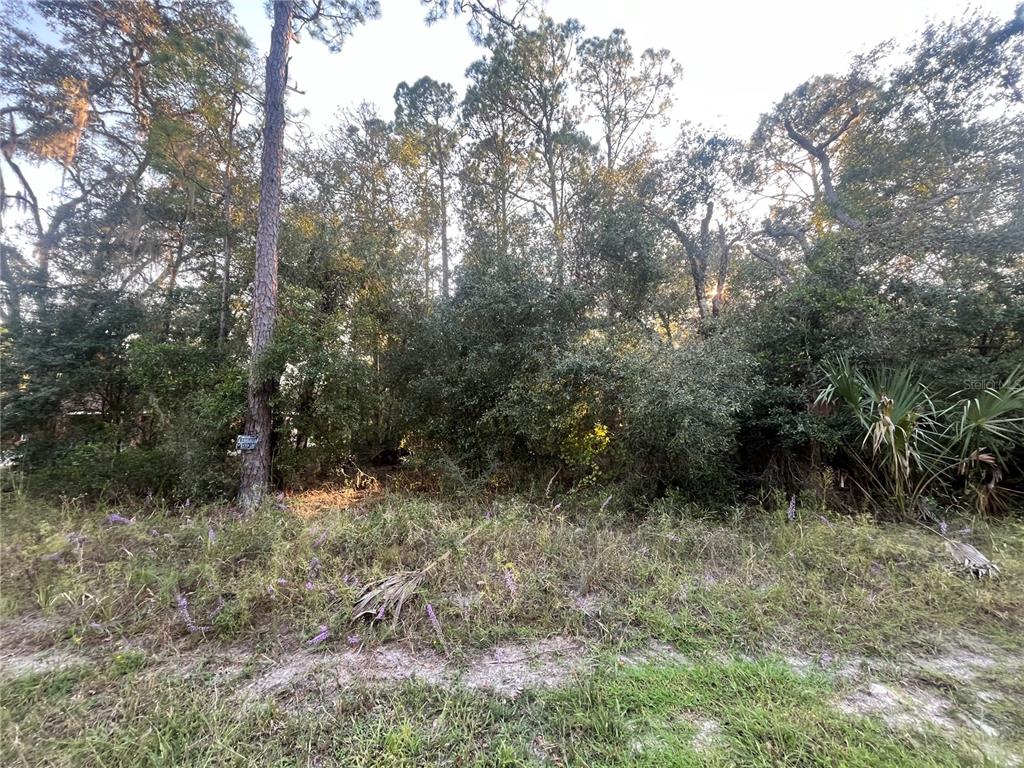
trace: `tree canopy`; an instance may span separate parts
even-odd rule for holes
[[[276,229],[274,331],[260,342],[252,369],[272,410],[272,484],[291,486],[331,479],[351,466],[405,447],[423,467],[509,481],[533,474],[575,486],[615,481],[638,493],[740,494],[764,484],[820,484],[823,471],[861,474],[863,412],[818,396],[841,355],[846,375],[914,366],[936,411],[1014,384],[1024,362],[1024,6],[1009,19],[980,16],[926,26],[906,50],[885,46],[856,55],[845,72],[813,73],[765,110],[752,136],[729,136],[689,120],[672,94],[683,73],[668,50],[634,51],[625,30],[591,38],[579,21],[551,19],[530,4],[426,3],[427,21],[463,13],[479,46],[464,92],[428,77],[395,85],[393,112],[355,104],[321,135],[305,131],[283,144],[280,212],[264,211]],[[257,267],[261,132],[271,93],[251,45],[223,0],[137,1],[76,4],[36,0],[0,21],[0,95],[3,449],[26,474],[77,493],[158,493],[180,498],[233,495],[240,469],[234,436],[243,431]],[[379,9],[374,2],[291,2],[289,34],[312,34],[334,49]],[[1010,415],[1006,435],[973,445],[975,480],[1015,486],[1013,469],[1021,458],[1018,418]],[[52,197],[34,183],[43,168],[62,181]],[[34,34],[29,17],[44,20],[48,34]],[[979,456],[998,443],[998,463]]]

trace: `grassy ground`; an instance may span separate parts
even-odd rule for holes
[[[829,703],[830,686],[824,678],[799,676],[780,663],[736,661],[698,665],[643,665],[622,669],[601,669],[568,688],[528,694],[514,700],[414,683],[389,688],[346,691],[312,713],[263,704],[240,711],[228,697],[200,681],[189,681],[173,676],[145,676],[143,668],[114,661],[97,670],[73,669],[21,678],[5,687],[8,765],[76,764],[93,765],[442,765],[756,765],[962,766],[980,761],[968,742],[951,741],[937,732],[897,734],[873,719],[845,716]]]
[[[950,571],[941,538],[921,527],[889,526],[799,509],[796,522],[758,508],[710,512],[663,501],[639,516],[597,498],[444,502],[429,496],[341,489],[291,496],[242,521],[229,508],[95,507],[8,497],[3,506],[1,629],[8,670],[0,689],[3,765],[541,765],[1002,765],[1024,750],[1023,614],[1024,528],[1016,522],[948,521],[1003,568],[999,580],[976,581]],[[400,569],[419,568],[447,550],[454,553],[433,571],[397,621],[351,624],[348,607],[366,582]],[[543,670],[509,693],[486,682],[504,659],[487,650],[504,643],[527,660],[553,638],[576,649],[549,658]],[[385,664],[420,672],[378,674],[372,668]],[[178,597],[185,598],[190,621],[205,629],[190,633]],[[455,544],[486,519],[483,528],[462,547]],[[286,685],[272,684],[283,668],[292,670]],[[324,627],[327,639],[307,648]]]

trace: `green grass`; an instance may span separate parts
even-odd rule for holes
[[[964,753],[934,735],[896,736],[873,720],[839,714],[828,702],[829,686],[823,678],[799,676],[782,664],[763,660],[676,666],[642,666],[621,671],[609,677],[592,679],[587,686],[552,697],[566,709],[558,718],[564,724],[558,731],[572,747],[566,754],[577,764],[639,765],[841,765],[859,766],[962,765],[968,760]],[[717,724],[712,749],[696,754],[692,745],[699,721],[708,719]]]
[[[240,709],[226,692],[171,674],[147,674],[111,662],[91,670],[80,668],[25,677],[0,686],[4,765],[299,765],[390,766],[430,765],[713,766],[961,766],[985,764],[968,743],[951,742],[936,732],[920,734],[895,733],[871,719],[841,714],[829,705],[830,687],[825,677],[801,677],[779,663],[738,661],[697,665],[646,665],[624,668],[608,663],[567,689],[525,695],[513,702],[464,691],[409,683],[395,688],[350,690],[306,712],[287,710],[272,703]],[[706,744],[694,743],[702,722],[714,722],[714,733]]]
[[[874,672],[905,679],[904,656],[972,644],[1000,659],[972,682],[948,674],[915,672],[915,681],[1000,731],[985,747],[1024,750],[1023,695],[1019,659],[1024,646],[1024,526],[1014,521],[949,521],[973,528],[970,539],[1003,568],[999,580],[974,581],[949,570],[941,539],[921,528],[813,513],[787,523],[784,513],[742,508],[719,513],[661,502],[641,515],[582,497],[533,501],[519,497],[457,502],[384,491],[368,496],[316,494],[291,499],[239,521],[228,507],[54,506],[23,497],[5,499],[1,514],[3,643],[24,652],[51,646],[81,662],[63,670],[5,678],[0,686],[3,765],[448,765],[708,766],[784,765],[905,766],[986,765],[975,733],[889,728],[881,720],[840,712],[835,703],[848,691],[822,673],[798,675],[781,658],[873,658]],[[346,687],[302,703],[268,700],[241,708],[232,685],[216,675],[216,650],[242,646],[248,654],[294,654],[325,623],[332,630],[324,651],[343,651],[346,635],[355,631],[367,648],[399,639],[458,661],[500,641],[557,635],[581,639],[599,655],[600,666],[558,690],[527,690],[513,702],[480,692],[408,682],[381,688]],[[363,583],[398,570],[424,566],[480,524],[489,510],[490,523],[434,571],[396,623],[350,625],[349,607]],[[618,664],[615,654],[653,641],[668,643],[694,660]],[[189,634],[174,602],[185,594],[194,622],[211,627],[204,634]],[[440,616],[441,638],[423,612],[428,601]],[[135,519],[129,526],[107,523],[111,511]],[[204,663],[185,673],[190,656]]]
[[[1019,586],[1024,575],[1024,525],[973,521],[971,539],[1002,566],[1002,579],[978,582],[950,572],[941,539],[922,528],[835,517],[827,524],[814,515],[793,524],[759,510],[736,510],[728,519],[660,504],[639,521],[612,520],[584,504],[557,511],[510,496],[499,503],[453,504],[429,498],[384,493],[342,509],[328,507],[315,517],[301,518],[293,510],[270,507],[242,522],[220,507],[187,510],[118,508],[134,525],[106,524],[110,509],[72,506],[56,509],[26,501],[3,505],[3,615],[8,619],[29,614],[50,615],[70,640],[85,645],[111,637],[145,637],[149,643],[177,642],[187,633],[175,606],[175,595],[185,595],[196,623],[213,627],[206,637],[220,641],[301,635],[327,623],[339,638],[348,630],[348,609],[363,583],[398,570],[419,567],[450,548],[483,519],[485,508],[497,509],[487,528],[432,574],[395,628],[389,621],[366,633],[373,640],[412,637],[439,643],[422,610],[428,601],[437,609],[448,641],[458,647],[480,647],[508,638],[560,634],[621,643],[659,639],[688,650],[755,651],[771,646],[883,656],[945,644],[950,633],[965,632],[1012,651],[1024,649],[1024,617]],[[314,556],[321,564],[307,589]],[[516,579],[514,596],[507,585],[506,570]]]

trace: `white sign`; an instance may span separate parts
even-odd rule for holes
[[[236,448],[240,451],[251,451],[255,450],[258,444],[259,440],[258,436],[252,435],[238,435],[236,438]]]

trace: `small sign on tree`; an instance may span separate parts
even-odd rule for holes
[[[252,435],[237,435],[236,440],[236,449],[240,451],[254,451],[258,444],[259,440],[258,436]]]

